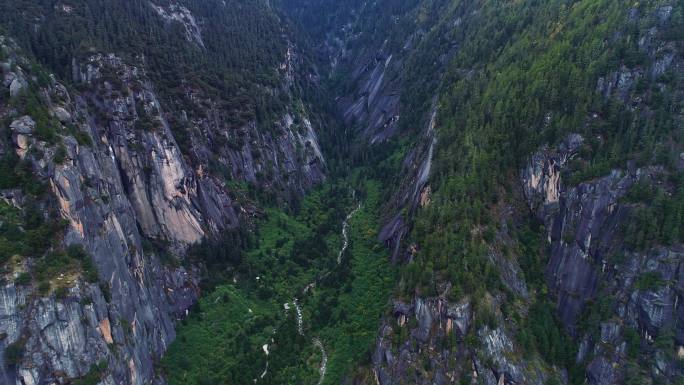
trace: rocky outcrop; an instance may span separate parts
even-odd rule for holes
[[[213,151],[218,151],[218,161],[224,164],[232,178],[245,181],[270,191],[279,190],[291,198],[298,197],[325,179],[325,162],[317,136],[312,123],[306,115],[289,110],[274,124],[275,131],[270,132],[261,130],[254,122],[250,122],[237,132],[232,134],[230,140],[238,140],[239,146],[228,145],[210,151],[208,147],[201,157],[208,159],[217,155]],[[201,121],[198,125],[201,131],[211,132],[221,135],[225,127],[211,125],[210,121]]]
[[[177,22],[181,24],[185,31],[186,39],[190,42],[196,43],[200,47],[204,48],[204,42],[202,38],[202,33],[194,16],[186,7],[180,4],[172,3],[165,7],[150,2],[150,4],[158,15],[168,22]]]
[[[12,140],[15,146],[15,151],[19,158],[23,160],[25,157],[29,148],[30,137],[33,135],[35,128],[35,123],[30,116],[24,116],[12,122],[9,127],[12,134]]]
[[[410,303],[395,301],[393,305],[392,316],[382,324],[372,359],[374,376],[380,385],[404,383],[429,384],[450,384],[467,377],[475,381],[482,379],[487,385],[506,384],[545,384],[551,371],[536,359],[523,359],[516,349],[510,330],[503,326],[492,329],[486,326],[480,327],[473,325],[475,321],[471,302],[468,298],[454,304],[443,297],[427,299],[417,297]],[[473,342],[465,343],[465,339],[473,327],[478,327],[477,338],[478,350],[472,347]]]
[[[184,128],[185,143],[182,147],[182,154],[198,175],[211,175],[225,181],[246,183],[275,196],[280,200],[290,203],[301,197],[304,193],[325,180],[326,164],[322,151],[318,132],[324,128],[325,120],[315,109],[296,95],[301,84],[301,69],[304,65],[303,59],[294,45],[290,44],[278,69],[282,84],[280,88],[272,90],[273,94],[281,93],[293,101],[284,107],[272,121],[261,122],[250,120],[235,124],[231,111],[226,111],[223,106],[224,101],[208,95],[200,89],[189,87],[186,92],[191,95],[180,115],[172,117]],[[186,110],[196,111],[189,117]]]
[[[377,53],[371,57],[361,59],[366,65],[356,67],[352,73],[352,81],[358,86],[354,94],[342,97],[338,101],[339,107],[343,114],[345,124],[350,127],[356,127],[369,140],[371,144],[385,141],[397,133],[398,123],[400,116],[400,99],[401,87],[397,78],[391,81],[391,74],[399,72],[403,65],[401,59],[394,59],[392,54]]]
[[[444,299],[425,300],[417,297],[413,303],[395,302],[393,306],[392,315],[381,327],[373,358],[374,374],[379,384],[392,384],[407,381],[418,383],[449,383],[458,368],[457,361],[462,358],[464,353],[455,342],[455,338],[463,337],[469,328],[472,316],[468,302],[450,305]],[[422,360],[428,360],[433,377],[421,378],[422,374],[415,371],[416,367],[422,367]],[[440,339],[445,340],[452,338],[450,349],[441,350],[438,355],[428,353],[437,346]],[[394,341],[399,342],[398,347]]]
[[[393,210],[396,214],[388,220],[379,233],[379,240],[390,248],[392,256],[392,260],[396,262],[408,255],[401,249],[403,239],[410,229],[409,224],[416,210],[429,204],[431,191],[428,183],[431,169],[434,151],[437,144],[437,135],[435,131],[437,120],[438,109],[435,105],[431,112],[431,116],[423,137],[418,145],[409,151],[403,162],[402,172],[404,176],[399,188],[394,195],[391,203]]]
[[[183,157],[164,116],[159,102],[142,70],[125,64],[115,56],[96,55],[90,58],[86,65],[73,68],[77,78],[94,87],[93,92],[78,98],[75,102],[82,107],[90,105],[95,107],[96,116],[85,116],[86,121],[90,119],[96,129],[95,134],[114,163],[115,170],[120,174],[122,186],[136,213],[136,219],[144,234],[150,237],[170,240],[190,244],[199,241],[205,234],[212,234],[227,227],[236,227],[237,216],[230,198],[211,176],[192,170]],[[121,88],[117,89],[108,81],[101,77],[104,70],[117,73]]]

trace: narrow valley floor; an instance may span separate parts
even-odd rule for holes
[[[378,210],[380,203],[380,187],[377,182],[354,178],[337,183],[327,183],[306,197],[296,214],[289,214],[277,209],[268,209],[254,236],[255,240],[244,254],[240,264],[231,267],[232,281],[218,286],[205,294],[190,315],[179,326],[177,338],[161,362],[161,368],[169,384],[338,384],[346,374],[353,373],[354,365],[369,359],[381,315],[386,309],[395,280],[396,270],[390,265],[386,250],[377,242]],[[356,186],[354,194],[347,185]]]

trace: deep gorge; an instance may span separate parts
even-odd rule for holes
[[[616,0],[487,1],[229,0],[19,0],[0,2],[0,381],[12,385],[275,384],[426,384],[547,385],[678,384],[684,382],[684,245],[684,115],[684,5],[681,1],[651,0],[630,4]]]

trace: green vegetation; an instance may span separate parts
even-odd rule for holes
[[[562,177],[565,184],[573,185],[608,174],[613,168],[625,168],[628,160],[635,160],[638,166],[657,164],[665,166],[666,174],[679,174],[675,167],[680,146],[665,143],[681,141],[676,111],[681,111],[680,82],[674,74],[652,79],[643,77],[621,95],[598,92],[597,85],[616,74],[649,68],[651,59],[638,44],[659,21],[651,14],[666,2],[646,1],[632,5],[640,17],[630,19],[624,3],[619,0],[483,2],[451,1],[397,2],[389,0],[366,6],[361,12],[376,25],[352,24],[359,37],[350,44],[351,48],[369,46],[368,40],[391,37],[383,48],[391,47],[395,40],[402,45],[411,43],[410,52],[404,52],[406,73],[402,103],[403,134],[423,126],[433,94],[438,96],[438,144],[433,163],[431,205],[419,211],[407,244],[418,244],[418,251],[411,262],[402,268],[401,294],[409,298],[416,293],[423,296],[436,295],[436,281],[452,282],[451,300],[469,296],[482,299],[487,292],[505,294],[510,302],[520,300],[503,288],[497,267],[490,262],[491,249],[501,250],[507,258],[517,258],[529,288],[541,297],[531,302],[528,316],[521,322],[518,336],[525,350],[539,353],[548,363],[572,369],[572,382],[582,382],[584,373],[575,373],[572,343],[552,315],[552,306],[547,302],[543,274],[546,252],[538,225],[522,218],[523,225],[507,223],[514,239],[503,246],[496,235],[501,229],[501,212],[511,204],[519,184],[518,170],[532,153],[543,144],[557,145],[570,131],[582,134],[587,140]],[[682,190],[677,180],[666,182],[667,190],[651,192],[639,185],[627,200],[634,205],[624,237],[629,247],[641,250],[657,245],[681,242],[684,225]],[[319,10],[307,19],[305,1],[287,1],[303,8],[298,17],[322,30],[334,20],[354,18],[346,12],[358,6],[353,0],[337,6],[329,1],[318,2]],[[675,7],[670,24],[658,25],[656,38],[682,45],[682,9]],[[592,330],[612,314],[611,299],[601,300],[589,307],[581,329]],[[380,161],[362,152],[374,166],[403,153],[402,139],[373,149]],[[491,308],[475,306],[481,324],[491,324]],[[660,283],[646,276],[637,284],[652,288]],[[317,12],[331,15],[330,19],[314,20]],[[419,38],[409,39],[407,34],[421,29]],[[516,313],[510,303],[502,305],[503,311]],[[440,64],[446,69],[446,76],[439,80]],[[383,15],[391,15],[392,21],[385,24]],[[450,47],[459,47],[449,58]],[[630,100],[641,100],[636,108]]]
[[[568,368],[572,368],[574,365],[576,350],[569,336],[563,332],[554,316],[554,308],[552,303],[542,299],[535,302],[531,307],[527,318],[523,327],[517,335],[518,341],[525,352],[530,352],[536,350],[548,363]]]
[[[41,257],[53,244],[53,235],[59,232],[63,228],[61,223],[46,219],[42,213],[42,208],[38,206],[35,202],[31,202],[21,211],[3,201],[0,201],[0,266],[9,261],[11,257],[15,256],[34,257]]]
[[[204,297],[193,310],[190,317],[179,327],[177,339],[163,359],[162,366],[170,384],[239,383],[251,383],[253,379],[258,377],[266,364],[264,354],[260,351],[263,344],[268,343],[276,323],[276,317],[283,305],[270,304],[252,297],[244,290],[232,285],[223,285]],[[297,322],[290,318],[290,323]]]
[[[635,283],[635,287],[640,290],[656,290],[666,284],[659,272],[655,271],[656,272],[648,272],[643,274],[639,276]]]
[[[46,184],[36,180],[33,175],[32,167],[29,161],[19,159],[13,152],[9,152],[0,157],[0,188],[5,189],[16,188],[20,188],[27,193],[36,196],[42,195],[46,190]]]
[[[77,141],[77,143],[81,146],[90,147],[93,145],[91,137],[86,132],[76,129],[71,129],[70,133]]]
[[[288,214],[271,208],[250,241],[244,242],[245,251],[239,255],[220,256],[212,262],[219,275],[235,277],[236,283],[219,285],[204,297],[179,328],[178,338],[162,361],[162,367],[171,384],[250,383],[261,376],[268,360],[268,370],[260,383],[316,383],[321,358],[319,350],[312,343],[312,337],[320,337],[329,357],[326,383],[338,383],[357,363],[367,360],[376,334],[379,318],[383,314],[394,280],[385,249],[376,242],[379,199],[379,184],[368,181],[359,183],[362,207],[350,222],[350,245],[341,265],[337,266],[337,255],[342,243],[340,235],[342,221],[354,205],[348,190],[340,185],[328,184],[306,197],[297,213]],[[298,298],[303,314],[305,337],[298,334],[293,298]],[[195,248],[196,256],[207,255],[218,249],[208,245]],[[269,344],[269,356],[264,355],[263,344]],[[315,282],[315,286],[304,292],[305,287]],[[216,269],[223,264],[225,270]],[[283,309],[286,302],[290,310]]]
[[[28,90],[23,91],[21,94],[11,100],[11,106],[17,109],[18,116],[28,115],[36,122],[35,130],[35,134],[38,139],[48,142],[50,144],[57,144],[60,140],[58,133],[60,130],[60,125],[56,118],[51,117],[44,102],[41,100],[40,93],[41,92],[37,85],[31,84]]]
[[[623,333],[627,346],[627,354],[630,359],[634,360],[639,358],[639,354],[641,351],[641,342],[639,334],[637,331],[630,327],[626,327]]]
[[[282,31],[285,27],[272,7],[265,1],[225,0],[188,0],[181,2],[197,20],[201,20],[201,40],[189,39],[185,28],[180,22],[170,22],[159,16],[149,1],[104,2],[96,0],[71,0],[69,13],[56,9],[51,1],[20,0],[11,4],[0,4],[0,22],[12,36],[44,65],[54,71],[63,79],[71,79],[72,59],[82,60],[94,52],[116,52],[126,60],[135,63],[144,55],[148,74],[163,94],[167,110],[186,109],[190,116],[198,111],[185,90],[200,90],[222,104],[226,114],[221,119],[230,120],[231,125],[238,126],[250,120],[267,121],[285,106],[279,91],[278,67],[286,58],[287,42]],[[165,0],[153,2],[169,12],[168,7],[175,3]],[[41,18],[40,28],[34,28],[34,18]]]
[[[73,385],[97,385],[102,379],[107,368],[107,361],[102,361],[92,365],[88,373],[84,376],[73,381]]]
[[[13,343],[8,345],[5,349],[4,354],[5,361],[10,365],[15,365],[19,363],[23,357],[26,340],[24,339],[20,339]]]
[[[380,317],[385,309],[389,297],[395,284],[393,269],[389,264],[387,252],[377,241],[378,218],[380,205],[380,186],[374,182],[366,182],[364,196],[360,199],[362,206],[350,223],[350,246],[345,261],[349,266],[336,271],[324,281],[319,290],[315,291],[312,301],[314,331],[323,341],[328,350],[329,360],[325,384],[339,384],[346,374],[353,372],[356,365],[370,362],[370,351],[376,338]]]
[[[66,149],[64,145],[60,144],[61,145],[58,145],[54,155],[53,158],[53,162],[58,165],[64,163],[68,154]]]
[[[547,289],[544,280],[544,269],[546,262],[546,250],[543,246],[543,233],[545,230],[540,223],[530,217],[529,222],[519,227],[517,237],[520,247],[518,260],[528,287],[538,292],[543,292]]]
[[[625,200],[633,204],[629,219],[624,228],[625,245],[634,251],[646,250],[656,245],[670,245],[680,242],[684,242],[684,176],[677,174],[673,178],[672,184],[674,188],[674,193],[666,193],[663,189],[644,186],[645,182],[637,184],[630,192]]]
[[[666,112],[668,98],[664,98],[664,104],[654,106],[654,115],[633,116],[626,104],[594,92],[598,79],[617,69],[620,62],[629,65],[631,58],[638,55],[637,39],[629,39],[607,47],[604,42],[625,26],[636,36],[645,33],[649,24],[627,23],[623,4],[618,1],[551,1],[542,3],[524,1],[504,4],[485,2],[478,15],[464,24],[462,33],[468,37],[451,64],[440,100],[439,129],[439,146],[434,160],[433,205],[419,213],[411,238],[423,248],[416,263],[425,270],[432,268],[460,286],[459,293],[473,293],[479,288],[492,290],[496,280],[485,279],[492,269],[487,258],[486,235],[497,229],[492,213],[502,203],[511,184],[510,176],[541,143],[556,143],[570,130],[581,133],[588,138],[603,137],[601,142],[590,140],[582,154],[589,162],[579,161],[570,173],[580,180],[604,174],[609,170],[604,164],[624,166],[626,159],[652,153],[658,141],[670,132],[671,118]],[[643,13],[652,10],[653,2],[642,2],[639,6]],[[589,119],[595,110],[600,119]],[[654,97],[649,92],[642,97]],[[473,69],[473,73],[461,69]]]
[[[89,282],[96,282],[98,278],[96,269],[90,257],[80,245],[73,245],[64,250],[60,248],[61,233],[66,225],[62,222],[47,217],[41,212],[42,208],[34,203],[30,203],[21,211],[0,200],[0,267],[6,271],[13,268],[11,261],[19,262],[22,258],[30,257],[35,259],[36,263],[31,272],[21,272],[15,283],[25,285],[31,282],[31,276],[38,282],[39,288],[47,292],[51,287],[56,289],[65,288],[73,284],[76,277],[81,275]],[[60,275],[65,275],[57,280]],[[71,272],[74,276],[68,276]]]
[[[612,315],[614,302],[614,298],[607,296],[602,296],[604,297],[597,298],[587,303],[578,323],[579,323],[579,329],[583,331],[595,334],[598,333],[601,322],[608,320]]]
[[[33,175],[32,167],[29,161],[22,160],[12,151],[5,151],[0,157],[0,189],[7,189],[20,188],[27,193],[36,196],[42,195],[46,189],[45,183],[36,180]],[[4,118],[0,118],[0,139],[4,147],[9,148],[12,142],[11,136],[11,132],[9,127],[12,121],[10,117],[4,116]],[[21,111],[25,110],[29,111],[29,105],[22,105],[21,97],[16,100],[14,107]],[[30,98],[30,105],[35,109],[42,111],[40,108],[36,107],[34,98]],[[22,97],[26,97],[25,93]]]
[[[58,250],[50,252],[38,259],[34,272],[34,276],[38,283],[39,287],[44,291],[50,288],[54,288],[59,293],[66,294],[65,290],[73,285],[77,277],[82,276],[87,282],[94,283],[98,281],[98,274],[90,256],[85,251],[81,245],[71,245],[65,250]]]

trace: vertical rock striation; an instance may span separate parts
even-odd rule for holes
[[[547,283],[555,299],[560,318],[568,330],[581,341],[578,361],[587,363],[587,374],[590,384],[604,385],[622,383],[627,375],[625,368],[627,357],[627,332],[633,330],[638,336],[637,342],[631,340],[629,349],[641,349],[633,344],[648,347],[643,349],[657,364],[652,373],[669,377],[680,375],[674,349],[684,345],[683,315],[678,306],[681,295],[679,288],[684,284],[680,273],[684,249],[680,244],[667,247],[660,246],[642,251],[631,249],[625,245],[624,232],[634,206],[623,199],[637,183],[657,184],[662,178],[663,169],[658,167],[636,168],[631,164],[626,170],[613,170],[609,175],[573,186],[565,186],[561,177],[564,168],[581,143],[580,136],[572,135],[557,150],[543,149],[532,157],[522,173],[522,180],[528,202],[532,210],[546,225],[550,254],[545,273]],[[583,325],[583,318],[586,311],[606,313],[600,325]],[[647,286],[641,283],[647,276],[657,276],[659,284]],[[652,343],[659,336],[666,345],[671,344],[673,352]],[[589,307],[608,299],[607,309]]]
[[[54,206],[67,225],[63,237],[63,245],[81,244],[97,268],[99,283],[90,283],[78,275],[54,277],[69,283],[66,292],[39,294],[33,285],[17,284],[19,273],[31,269],[33,258],[28,258],[22,268],[14,268],[0,281],[0,383],[34,385],[49,383],[62,384],[93,373],[105,384],[147,385],[156,377],[154,365],[175,337],[174,322],[185,315],[200,293],[197,271],[166,262],[169,254],[180,258],[189,245],[249,223],[250,202],[236,200],[237,194],[228,187],[225,176],[206,168],[210,156],[229,166],[228,176],[261,186],[281,186],[277,193],[290,200],[324,180],[325,163],[314,126],[302,108],[289,107],[274,131],[266,131],[252,122],[245,124],[245,143],[237,149],[226,144],[216,150],[195,135],[203,130],[208,137],[225,134],[226,129],[210,117],[225,114],[218,106],[203,119],[184,122],[193,132],[189,147],[181,147],[174,137],[175,122],[170,122],[144,64],[133,64],[113,54],[96,54],[72,63],[73,80],[79,90],[68,89],[53,77],[40,90],[40,99],[59,123],[59,146],[40,140],[36,133],[36,123],[31,116],[13,117],[11,125],[12,151],[31,164],[35,177],[48,182],[50,193],[45,206]],[[10,39],[0,38],[9,63],[3,64],[4,86],[19,93],[17,84],[33,85],[34,77],[21,69],[30,67]],[[22,194],[3,191],[2,197],[19,208],[23,208],[21,199],[8,199]],[[0,114],[10,117],[13,111],[0,104]],[[63,160],[56,162],[54,157],[62,146],[64,151]],[[271,180],[257,175],[267,171]]]

